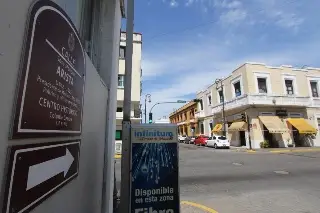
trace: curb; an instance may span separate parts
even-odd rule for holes
[[[218,213],[217,211],[213,209],[198,203],[187,201],[181,201],[180,205],[181,204],[184,204],[190,206],[195,207],[202,210],[206,212],[213,213]]]
[[[282,153],[297,152],[320,152],[320,149],[298,149],[292,150],[293,149],[289,150],[273,150],[268,152],[273,153]]]

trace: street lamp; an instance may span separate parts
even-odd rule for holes
[[[142,109],[142,104],[139,104],[139,114],[141,118],[140,123],[142,123],[142,114],[143,116]]]
[[[222,92],[222,119],[223,121],[222,120],[223,126],[223,135],[226,136],[226,127],[225,112],[225,103],[223,84],[223,79],[221,78],[219,78],[215,80],[216,87],[217,91],[219,87],[221,88]],[[220,99],[221,101],[221,97],[219,97]]]
[[[146,94],[145,97],[145,107],[144,111],[145,119],[145,124],[146,122],[147,118],[146,120],[146,116],[147,106],[146,108],[147,102],[147,98],[149,103],[151,102],[151,94]]]

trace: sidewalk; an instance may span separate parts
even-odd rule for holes
[[[254,153],[258,152],[271,153],[280,153],[297,152],[320,152],[320,147],[299,147],[281,148],[266,148],[254,149],[250,150],[245,147],[231,147],[232,150],[239,152],[243,152]]]

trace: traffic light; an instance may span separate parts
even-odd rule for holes
[[[149,113],[149,123],[152,123],[152,113]]]
[[[247,120],[246,114],[245,113],[241,113],[241,120],[246,122]]]

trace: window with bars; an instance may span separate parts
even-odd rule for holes
[[[212,101],[211,95],[208,95],[208,104],[211,105]]]
[[[266,93],[268,92],[267,87],[267,79],[265,78],[257,78],[258,86],[259,93]]]
[[[223,92],[221,89],[219,92],[218,90],[219,99],[220,103],[224,102],[224,97]]]
[[[312,97],[319,97],[318,88],[318,83],[315,81],[311,81],[310,84],[312,95]]]
[[[294,94],[293,85],[293,80],[285,80],[286,91],[288,95],[293,95]]]
[[[235,93],[235,97],[241,96],[241,85],[239,80],[237,83],[233,84]]]

